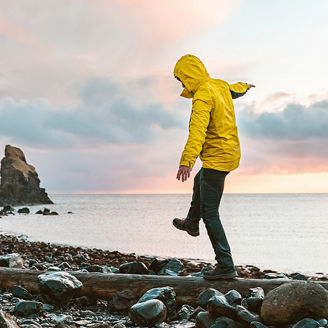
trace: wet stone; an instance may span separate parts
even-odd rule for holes
[[[158,259],[154,259],[151,263],[149,267],[149,271],[150,270],[156,274],[158,274],[158,272],[170,261],[167,259],[160,260]]]
[[[319,322],[313,319],[309,318],[305,318],[293,325],[292,328],[316,328],[320,327],[320,326]]]
[[[37,321],[29,319],[27,319],[23,320],[20,324],[22,325],[20,326],[26,325],[28,327],[34,328],[32,327],[38,328],[42,327]]]
[[[42,296],[45,301],[51,304],[62,304],[66,303],[72,299],[74,295],[74,293],[82,287],[82,283],[76,278],[67,272],[52,272],[39,275],[38,280],[40,291]]]
[[[35,314],[41,312],[42,310],[42,304],[41,302],[31,301],[27,301],[23,300],[16,303],[15,310],[16,313],[22,316],[26,316],[31,314]]]
[[[158,275],[162,275],[177,276],[183,268],[183,263],[179,260],[175,258],[174,259],[170,259],[161,269],[158,273]]]
[[[211,297],[216,296],[224,296],[224,294],[223,294],[217,290],[212,288],[209,288],[200,293],[196,301],[198,305],[204,308],[206,308],[208,302]]]
[[[180,318],[182,320],[189,320],[192,316],[194,313],[195,309],[191,306],[187,304],[183,304],[181,308],[178,313],[178,318]]]
[[[140,303],[153,299],[157,299],[163,302],[165,305],[167,309],[167,314],[169,319],[170,318],[175,317],[176,313],[176,298],[175,300],[176,295],[174,289],[171,287],[166,287],[154,288],[147,291],[138,301],[138,303]]]
[[[148,274],[148,269],[146,265],[142,262],[138,261],[134,262],[131,262],[122,264],[119,269],[119,273],[132,274]]]
[[[242,306],[238,305],[236,307],[236,312],[239,319],[243,322],[250,323],[254,321],[259,321],[261,320],[259,315],[250,311]]]
[[[24,264],[23,258],[17,253],[11,253],[13,254],[0,255],[0,267],[18,268],[22,268]]]
[[[224,295],[222,296],[214,296],[209,300],[207,304],[207,308],[210,314],[217,317],[224,316],[233,319],[237,319],[237,316],[235,307],[231,306],[226,299]]]
[[[261,287],[257,287],[255,288],[251,288],[249,289],[247,297],[243,300],[242,305],[251,311],[253,311],[257,313],[260,313],[261,308],[263,300],[264,300],[264,291]]]
[[[157,299],[152,299],[147,301],[133,305],[130,309],[129,314],[130,319],[137,324],[143,326],[151,326],[163,322],[166,318],[167,311],[164,303]]]
[[[320,325],[320,327],[328,327],[328,323],[327,319],[322,319],[318,320],[318,321]]]
[[[20,286],[14,285],[12,289],[12,291],[13,295],[21,299],[23,299],[30,300],[32,297],[32,295],[24,288]]]
[[[230,290],[229,292],[225,294],[225,297],[229,304],[233,306],[240,305],[242,300],[242,296],[241,295],[238,291],[234,290]]]
[[[208,313],[210,312],[199,312],[196,318],[196,328],[210,328],[215,321],[215,317],[212,316]]]

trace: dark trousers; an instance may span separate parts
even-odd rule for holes
[[[190,208],[187,217],[187,219],[199,222],[202,217],[209,237],[215,253],[215,258],[220,267],[233,268],[234,264],[232,259],[230,247],[225,234],[219,215],[219,207],[224,188],[224,184],[225,178],[229,172],[220,171],[212,169],[201,168],[194,178],[193,194]]]

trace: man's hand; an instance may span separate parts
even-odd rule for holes
[[[187,181],[187,180],[190,176],[191,169],[187,166],[180,166],[178,171],[177,173],[177,177],[176,177],[180,182],[180,177],[182,180],[182,182]]]

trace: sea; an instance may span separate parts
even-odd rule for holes
[[[50,198],[54,201],[53,205],[28,206],[32,214],[16,214],[0,218],[0,233],[22,236],[29,240],[48,242],[58,244],[96,248],[150,256],[188,258],[194,260],[214,261],[214,254],[203,222],[201,222],[199,237],[193,237],[172,227],[172,219],[176,217],[185,218],[191,199],[191,194],[50,194]],[[220,216],[228,238],[236,265],[255,265],[262,269],[270,269],[285,273],[300,272],[306,274],[328,274],[328,194],[224,194],[220,205]],[[59,216],[45,216],[34,213],[45,207],[57,212]]]

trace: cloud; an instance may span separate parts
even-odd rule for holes
[[[57,146],[63,147],[90,146],[95,146],[106,143],[121,144],[145,144],[153,142],[163,130],[178,129],[183,127],[180,117],[176,114],[164,109],[162,105],[158,103],[149,102],[144,105],[140,103],[135,104],[125,88],[115,82],[105,79],[95,78],[88,81],[81,90],[80,95],[81,104],[73,109],[55,108],[44,100],[24,101],[17,102],[7,98],[0,103],[0,135],[9,138],[17,143],[36,147]]]
[[[306,107],[299,104],[289,104],[280,112],[268,112],[257,114],[249,110],[244,110],[239,113],[239,120],[240,130],[248,136],[259,138],[281,140],[305,140],[313,138],[323,140],[328,139],[328,101],[320,101]]]
[[[303,106],[299,104],[289,104],[281,112],[275,112],[255,113],[249,109],[245,109],[238,113],[239,128],[241,136],[243,155],[241,170],[244,174],[272,173],[277,174],[291,174],[309,172],[328,172],[328,101],[322,101],[316,102],[308,106]]]

